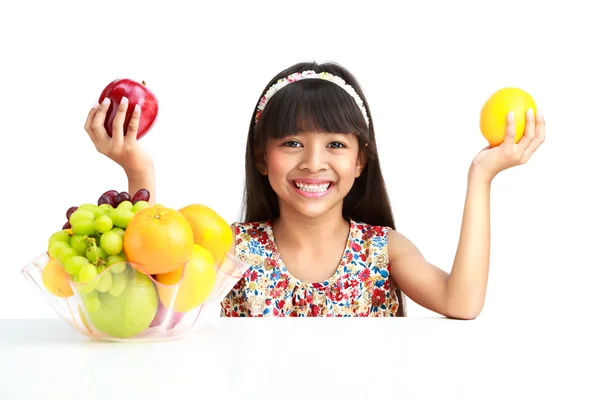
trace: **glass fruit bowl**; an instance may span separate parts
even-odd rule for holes
[[[96,340],[115,341],[157,341],[180,338],[198,326],[202,317],[218,306],[250,266],[229,253],[225,255],[219,265],[215,265],[215,273],[203,274],[188,261],[177,274],[173,274],[167,279],[148,274],[138,265],[126,261],[112,264],[88,282],[77,282],[65,272],[61,263],[44,252],[22,267],[22,273],[60,317],[80,333]]]

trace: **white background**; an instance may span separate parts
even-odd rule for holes
[[[56,318],[52,311],[21,275],[21,267],[46,248],[47,238],[64,224],[67,207],[95,201],[107,189],[127,190],[127,182],[121,168],[96,152],[83,127],[88,111],[108,82],[123,77],[145,82],[157,94],[161,106],[157,123],[141,143],[155,157],[158,202],[177,209],[190,203],[207,203],[230,222],[238,219],[242,193],[245,138],[254,106],[270,77],[296,62],[310,60],[339,62],[356,75],[371,106],[382,165],[393,204],[398,230],[413,240],[429,260],[447,271],[451,269],[459,234],[469,163],[486,143],[478,129],[480,106],[494,91],[509,85],[531,92],[547,121],[547,140],[528,164],[501,173],[493,183],[491,269],[486,306],[480,318],[595,318],[598,303],[599,236],[598,153],[599,72],[597,15],[583,2],[559,3],[518,1],[486,2],[405,2],[391,7],[382,2],[211,2],[193,7],[177,2],[44,2],[20,1],[0,5],[0,155],[0,247],[0,318]],[[409,302],[410,316],[430,316],[430,312]]]

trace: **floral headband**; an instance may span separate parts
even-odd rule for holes
[[[329,81],[334,83],[346,91],[351,96],[359,107],[368,127],[369,125],[369,121],[366,110],[362,100],[353,87],[347,84],[344,80],[337,76],[331,74],[327,72],[317,73],[315,71],[309,70],[295,73],[279,80],[269,88],[265,94],[261,99],[257,108],[257,111],[255,119],[255,125],[256,125],[267,103],[274,94],[282,88],[291,83],[306,79],[320,79]]]

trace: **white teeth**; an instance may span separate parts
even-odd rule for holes
[[[323,192],[327,191],[330,185],[330,183],[319,184],[317,185],[294,182],[295,186],[299,189],[306,192]]]

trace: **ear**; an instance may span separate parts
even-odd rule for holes
[[[261,150],[255,147],[254,151],[255,155],[256,162],[256,166],[259,172],[260,173],[265,176],[267,175],[267,165],[266,154]]]
[[[355,172],[355,178],[359,178],[367,163],[366,151],[366,148],[369,144],[365,144],[365,148],[361,149],[358,154]]]
[[[358,151],[358,156],[356,160],[356,166],[355,177],[358,178],[363,171],[367,165],[367,159],[366,148],[369,144],[365,143],[365,148],[360,149],[359,153]]]

